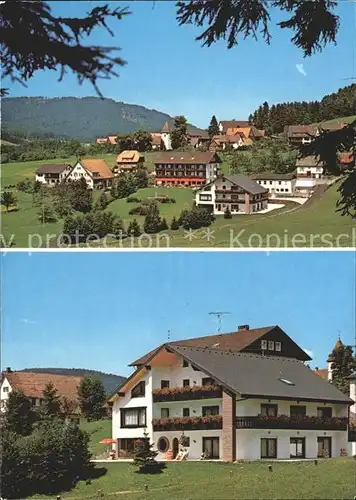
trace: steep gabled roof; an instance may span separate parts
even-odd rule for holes
[[[170,342],[169,345],[175,345],[191,347],[199,347],[208,348],[218,344],[218,349],[223,350],[229,350],[240,351],[269,332],[278,327],[274,326],[268,326],[260,328],[241,330],[229,333],[224,333],[193,338]],[[161,345],[155,349],[154,349],[143,356],[132,362],[129,366],[137,366],[145,364],[150,357],[162,347]]]
[[[52,382],[61,397],[65,397],[72,400],[77,399],[77,388],[83,377],[73,376],[42,373],[30,372],[24,371],[26,372],[3,372],[3,378],[6,377],[10,384],[13,391],[23,391],[24,395],[28,397],[39,398],[43,398],[43,391],[47,383]]]
[[[324,380],[300,361],[289,358],[230,352],[225,352],[219,350],[167,345],[167,348],[182,356],[202,371],[210,375],[230,391],[237,393],[242,397],[281,399],[312,401],[320,401],[350,404],[354,402],[335,387]]]
[[[234,184],[239,186],[249,193],[254,195],[256,194],[260,194],[264,193],[268,190],[267,189],[263,187],[254,180],[246,176],[238,174],[233,174],[235,175],[227,175],[223,176],[230,181]]]
[[[248,121],[240,120],[222,120],[219,122],[219,126],[221,124],[223,128],[223,132],[225,133],[229,128],[243,127],[247,127],[249,126],[249,122]]]

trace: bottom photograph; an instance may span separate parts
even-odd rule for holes
[[[355,497],[356,421],[355,252],[346,251],[240,252],[9,252],[2,256],[2,377],[1,382],[2,498],[95,499],[99,498],[156,499],[335,499]]]

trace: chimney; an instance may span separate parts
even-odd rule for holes
[[[239,325],[238,327],[238,331],[244,331],[249,330],[249,325]]]
[[[7,367],[6,370],[7,373],[12,373],[11,367]]]

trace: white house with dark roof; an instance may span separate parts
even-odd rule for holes
[[[294,194],[296,183],[296,176],[294,172],[290,173],[285,173],[266,172],[259,174],[255,174],[253,177],[254,180],[263,187],[267,189],[271,195],[275,197],[288,195],[290,196]]]
[[[131,376],[110,396],[109,401],[112,406],[112,435],[117,458],[131,458],[136,440],[142,438],[145,429],[161,460],[206,458],[226,461],[245,460],[337,457],[345,454],[348,447],[348,410],[353,401],[319,376],[304,363],[311,358],[278,326],[250,329],[248,325],[243,325],[234,332],[171,342],[159,346],[132,363],[135,369]]]
[[[73,168],[67,164],[43,164],[36,170],[36,174],[35,181],[49,186],[53,186],[58,184],[64,181]]]
[[[258,212],[268,208],[268,203],[269,191],[265,187],[261,186],[254,180],[242,175],[227,175],[220,176],[200,189],[196,193],[195,202],[197,206],[205,208],[217,215],[225,213],[226,209],[230,210],[231,214],[249,214]]]

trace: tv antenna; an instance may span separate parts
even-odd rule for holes
[[[217,317],[218,319],[218,333],[222,332],[221,331],[222,322],[221,317],[224,315],[231,314],[231,312],[222,312],[218,311],[220,312],[209,312],[209,315],[213,315]]]

